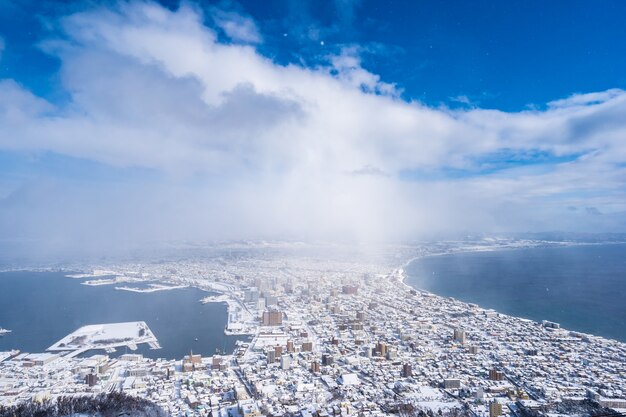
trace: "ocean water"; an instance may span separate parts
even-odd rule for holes
[[[565,328],[615,339],[626,342],[626,244],[613,244],[523,249],[515,249],[436,256],[414,260],[406,268],[407,284],[444,296],[449,296],[467,302],[475,303],[486,308],[492,308],[503,313],[539,321],[543,319],[558,322]]]
[[[55,342],[83,325],[127,321],[145,321],[158,339],[162,349],[152,350],[143,344],[134,352],[121,347],[117,353],[142,353],[146,356],[156,358],[180,359],[191,351],[209,356],[217,350],[231,352],[238,338],[224,335],[223,330],[227,320],[226,304],[202,304],[198,301],[209,293],[197,289],[187,288],[147,293],[139,293],[116,290],[111,285],[99,286],[80,285],[81,279],[66,278],[63,273],[49,272],[0,272],[0,326],[13,331],[0,337],[0,351],[14,349],[26,352],[42,352]]]

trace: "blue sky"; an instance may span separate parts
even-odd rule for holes
[[[470,2],[428,1],[304,1],[271,0],[267,1],[215,2],[200,2],[204,7],[223,6],[245,13],[254,18],[263,34],[264,43],[258,50],[280,63],[299,62],[316,65],[329,53],[348,44],[358,45],[364,49],[362,66],[404,89],[403,97],[422,101],[431,105],[464,106],[464,97],[474,106],[512,111],[521,110],[576,93],[584,93],[626,87],[626,26],[622,24],[626,13],[626,4],[621,1],[605,1],[600,5],[592,1],[541,1],[503,2],[482,0]],[[73,11],[90,7],[99,2],[69,5],[65,2],[38,2],[23,0],[15,6],[3,6],[5,13],[0,14],[0,32],[6,41],[1,76],[14,78],[42,93],[58,99],[62,94],[55,81],[58,61],[36,48],[37,42],[49,35],[46,22]],[[175,9],[179,1],[163,1],[164,5]]]
[[[371,240],[401,239],[463,231],[498,232],[557,230],[584,231],[626,231],[626,25],[626,2],[551,1],[501,2],[328,1],[112,2],[0,1],[0,233],[5,236],[84,241],[95,234],[114,240],[188,238],[200,239],[279,236]]]

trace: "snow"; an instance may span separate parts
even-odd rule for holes
[[[53,351],[68,351],[76,350],[83,351],[93,349],[105,349],[110,347],[131,346],[143,343],[158,342],[156,338],[144,321],[138,322],[130,322],[88,325],[80,328],[65,337],[51,346],[46,350]]]

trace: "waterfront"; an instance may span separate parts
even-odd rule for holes
[[[626,341],[626,306],[623,297],[626,292],[626,245],[622,244],[515,249],[480,252],[473,252],[427,257],[415,260],[406,267],[407,284],[444,296],[450,296],[510,315],[528,318],[539,321],[544,319],[559,322],[564,328]]]
[[[120,263],[101,269],[86,269],[94,277],[105,279],[107,274],[117,275],[125,285],[147,289],[150,281],[134,282],[139,276],[160,281],[169,285],[204,288],[207,293],[185,288],[148,293],[113,290],[114,285],[92,287],[79,284],[83,278],[64,278],[58,274],[26,274],[26,282],[17,274],[8,274],[14,287],[27,283],[11,300],[17,307],[29,296],[28,307],[45,316],[59,300],[71,303],[76,297],[51,292],[51,287],[40,289],[42,280],[65,291],[77,291],[81,299],[101,288],[103,298],[124,296],[128,303],[149,303],[159,295],[168,303],[154,307],[175,317],[164,331],[147,314],[142,316],[166,348],[171,348],[171,338],[181,337],[179,352],[166,355],[177,359],[165,360],[130,355],[126,357],[54,355],[37,353],[17,355],[8,351],[0,354],[0,405],[19,404],[39,398],[67,395],[93,395],[115,391],[152,400],[174,416],[241,415],[243,408],[250,415],[358,415],[381,417],[391,414],[398,403],[398,391],[389,387],[402,387],[402,395],[409,394],[411,403],[434,414],[486,416],[494,402],[513,412],[530,399],[548,404],[559,404],[595,393],[598,402],[590,405],[596,412],[607,406],[626,409],[625,343],[599,337],[587,337],[508,315],[500,315],[452,298],[414,291],[402,283],[398,264],[417,255],[540,244],[536,242],[501,242],[482,246],[452,243],[412,250],[411,255],[399,248],[389,249],[377,265],[371,256],[334,258],[321,254],[316,259],[308,251],[297,256],[259,250],[237,258],[207,258],[181,261],[133,264]],[[202,307],[196,296],[210,294],[211,288],[222,293],[217,298],[232,305],[230,324],[245,328],[253,338],[227,355],[213,355],[194,349],[203,356],[181,360],[189,347],[191,333],[181,334],[177,329],[188,324],[197,325],[205,313],[180,314],[180,305]],[[89,336],[84,340],[70,336],[72,344],[90,343]],[[113,319],[128,320],[139,317],[126,313]],[[59,332],[65,336],[79,324],[73,324]],[[189,300],[174,297],[192,290]],[[100,310],[103,303],[92,298],[91,302]],[[34,285],[39,299],[31,297]],[[57,321],[65,317],[54,310]],[[74,315],[80,315],[80,308],[74,308]],[[157,357],[164,351],[150,351]],[[561,410],[549,409],[551,416]],[[82,308],[93,308],[86,301]]]
[[[202,304],[198,301],[209,293],[193,288],[185,288],[147,293],[141,293],[115,290],[113,285],[95,286],[79,285],[83,280],[66,278],[62,272],[5,272],[0,274],[0,326],[13,331],[0,338],[0,350],[19,349],[26,352],[41,352],[57,341],[83,325],[131,321],[145,321],[158,339],[162,349],[152,350],[143,345],[136,351],[148,357],[181,358],[191,350],[204,355],[212,355],[217,348],[231,353],[238,338],[224,335],[223,331],[227,320],[226,304]],[[127,349],[119,349],[118,353],[124,353]]]

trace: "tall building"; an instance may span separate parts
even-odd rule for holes
[[[282,325],[282,320],[283,316],[282,312],[274,310],[269,310],[271,311],[267,311],[263,312],[263,317],[262,322],[264,326],[277,326]]]
[[[281,356],[283,352],[283,350],[282,346],[276,346],[274,347],[275,353],[275,355],[277,358]]]
[[[504,373],[495,369],[491,369],[489,372],[489,379],[493,381],[502,381],[504,378]]]
[[[402,372],[403,376],[407,378],[412,376],[412,368],[410,364],[409,363],[405,363],[404,365],[403,363],[403,368]]]
[[[282,370],[289,370],[291,366],[291,356],[289,355],[283,355],[280,361]]]
[[[244,302],[252,302],[256,303],[259,299],[259,294],[258,290],[254,289],[248,289],[244,291]]]
[[[502,413],[502,407],[501,403],[500,403],[495,400],[494,400],[490,402],[489,407],[489,416],[492,417],[497,417],[501,415]]]
[[[461,342],[463,345],[466,341],[466,331],[460,328],[456,328],[455,327],[453,337],[454,335],[454,340]]]
[[[95,374],[89,373],[91,374],[87,374],[85,378],[85,383],[90,387],[92,387],[98,383],[98,376]]]
[[[317,361],[315,361],[311,363],[311,372],[315,373],[319,373],[320,371],[320,363]]]

